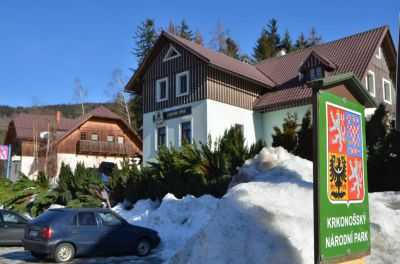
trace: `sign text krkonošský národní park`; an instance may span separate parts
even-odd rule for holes
[[[317,93],[318,99],[318,186],[319,230],[314,230],[319,232],[319,262],[326,263],[358,258],[370,254],[370,229],[368,199],[367,169],[364,107],[360,105],[328,92],[321,91]]]

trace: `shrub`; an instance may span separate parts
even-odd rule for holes
[[[292,152],[294,151],[297,145],[298,140],[297,131],[297,125],[298,127],[297,120],[298,120],[297,113],[292,114],[288,112],[283,124],[282,125],[283,131],[278,127],[274,126],[274,134],[272,135],[273,141],[272,146],[275,147],[280,146],[286,149],[287,151]]]

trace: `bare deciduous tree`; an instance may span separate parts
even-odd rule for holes
[[[80,104],[81,104],[82,111],[82,115],[86,114],[85,113],[84,103],[88,93],[88,90],[82,85],[80,80],[79,79],[75,79],[75,83],[76,87],[74,91],[74,95],[73,99]]]
[[[216,28],[211,32],[211,36],[210,47],[217,51],[222,52],[226,49],[226,39],[231,36],[229,30],[225,30],[223,27],[222,22],[219,20],[218,20]]]
[[[131,117],[129,97],[127,95],[124,89],[125,89],[125,84],[124,77],[123,77],[121,69],[117,68],[113,71],[112,75],[113,79],[109,84],[109,88],[110,88],[106,93],[111,100],[114,104],[115,106],[115,110],[122,115],[125,120],[131,125]]]

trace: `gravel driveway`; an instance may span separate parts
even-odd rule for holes
[[[128,255],[130,256],[122,256],[102,257],[82,258],[78,258],[69,263],[78,264],[89,263],[93,264],[97,263],[102,264],[123,264],[127,263],[144,264],[153,264],[162,263],[162,260],[155,256],[150,256],[143,258],[138,257]],[[32,257],[29,251],[25,251],[22,247],[0,247],[0,264],[10,264],[29,263],[33,264],[38,263],[54,263],[51,261],[39,261]]]

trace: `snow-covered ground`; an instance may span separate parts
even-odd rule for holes
[[[220,200],[207,195],[199,198],[187,196],[182,199],[177,199],[169,193],[159,204],[148,200],[139,201],[130,212],[125,210],[121,204],[113,209],[131,223],[152,228],[159,231],[162,243],[156,254],[167,263],[307,263],[313,263],[313,252],[312,163],[290,154],[281,148],[265,148],[253,159],[246,161],[233,181],[227,194]],[[400,257],[400,193],[370,193],[370,206],[372,241],[372,255],[366,258],[367,263],[395,263]]]

